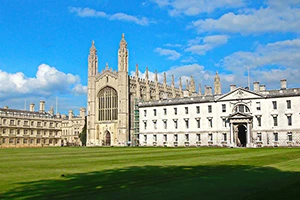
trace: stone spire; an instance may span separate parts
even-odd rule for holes
[[[186,80],[186,89],[188,92],[189,88],[189,82],[187,78]]]
[[[149,77],[148,71],[148,67],[146,67],[145,76],[146,83],[148,81]]]
[[[150,89],[149,80],[148,67],[146,67],[145,77],[146,85],[146,101],[149,101],[150,99]]]
[[[138,64],[136,64],[136,69],[135,76],[138,81],[139,75]]]
[[[179,78],[179,87],[180,97],[184,96],[183,95],[182,90],[182,80],[180,76]]]
[[[164,91],[166,94],[167,90],[167,84],[166,77],[166,73],[164,71],[164,82],[163,80]]]
[[[175,87],[174,79],[174,75],[172,75],[172,87]]]
[[[193,76],[191,76],[190,87],[190,91],[191,93],[195,93],[196,92],[195,83]]]
[[[96,55],[97,53],[97,49],[95,48],[95,44],[94,40],[92,40],[92,44],[90,48],[90,55]]]
[[[139,77],[138,64],[136,64],[136,75],[135,73],[136,79],[136,98],[140,99],[141,96],[140,91],[140,86]]]
[[[172,86],[171,84],[172,90],[172,98],[175,98],[176,97],[175,86],[174,79],[174,75],[172,75]]]
[[[158,76],[157,71],[155,71],[155,81],[154,79],[155,83],[155,99],[158,100],[159,100],[160,96],[159,98],[159,91]]]
[[[218,73],[217,71],[214,79],[214,94],[217,95],[221,95],[222,91],[221,93],[221,85],[220,78],[218,74]]]
[[[200,95],[202,95],[202,89],[201,84],[199,84],[198,93]]]
[[[123,32],[122,37],[119,45],[118,58],[118,70],[121,71],[128,72],[128,57],[127,42],[125,41],[125,37]]]
[[[90,53],[88,57],[88,75],[91,76],[95,76],[97,74],[98,70],[98,61],[97,52],[94,41],[93,39],[92,44],[90,48]]]

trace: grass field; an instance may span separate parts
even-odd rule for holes
[[[38,148],[16,149],[0,149],[0,199],[222,199],[300,199],[300,148],[251,149],[237,148],[103,148],[67,148]]]

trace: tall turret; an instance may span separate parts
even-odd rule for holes
[[[141,95],[140,92],[140,88],[139,75],[138,64],[136,64],[136,70],[135,74],[136,82],[136,98],[140,99]]]
[[[155,85],[155,99],[158,100],[159,100],[160,96],[159,95],[159,89],[158,78],[157,71],[155,71],[155,81],[154,79]]]
[[[200,83],[199,85],[198,88],[199,86],[198,91],[198,93],[201,97],[202,93],[202,87]]]
[[[96,142],[95,141],[96,138],[95,133],[95,121],[96,107],[95,103],[96,95],[96,75],[98,72],[98,61],[97,52],[94,41],[92,41],[92,45],[91,45],[89,54],[88,59],[88,87],[87,96],[88,102],[87,109],[88,107],[87,126],[87,137],[88,141],[89,141],[87,145],[91,145]]]
[[[148,67],[146,67],[145,77],[146,85],[146,101],[149,101],[150,99],[150,89],[149,80]]]
[[[190,93],[195,93],[196,91],[195,82],[193,76],[191,76],[190,85]]]
[[[127,42],[125,41],[125,37],[123,33],[122,36],[119,46],[118,55],[118,101],[119,99],[118,106],[118,121],[119,119],[118,128],[118,139],[122,141],[128,141],[130,137],[129,128],[129,118],[128,120],[129,112],[129,85],[128,68],[128,55]]]
[[[95,46],[94,41],[93,39],[92,44],[90,48],[90,53],[88,57],[88,76],[95,76],[97,74],[98,70],[98,60],[96,47]]]
[[[182,80],[180,76],[179,78],[179,87],[180,97],[184,96],[183,95],[182,90]]]
[[[222,94],[221,89],[221,85],[220,78],[218,74],[218,73],[217,71],[214,79],[214,94],[217,95],[221,95]]]
[[[189,82],[187,78],[186,81],[186,90],[189,91]]]
[[[163,81],[164,93],[168,92],[167,91],[167,83],[166,78],[166,74],[164,71],[164,79]]]
[[[172,98],[175,98],[176,96],[175,88],[174,75],[172,75],[172,86],[171,84],[172,90]]]

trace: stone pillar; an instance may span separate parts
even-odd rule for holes
[[[248,121],[247,126],[247,142],[246,146],[249,147],[251,147],[251,144],[250,137],[251,139],[250,134],[250,124]]]
[[[233,147],[234,146],[233,137],[233,125],[234,124],[230,123],[230,146]]]

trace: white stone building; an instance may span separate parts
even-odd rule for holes
[[[300,146],[300,88],[287,89],[286,79],[281,81],[281,88],[277,90],[266,90],[265,86],[255,82],[253,91],[242,88],[237,88],[232,84],[230,92],[220,95],[221,87],[220,81],[218,75],[216,75],[215,82],[215,94],[213,95],[210,87],[207,87],[203,96],[194,96],[188,95],[188,91],[185,91],[185,97],[181,98],[168,98],[156,101],[143,101],[139,103],[139,132],[138,137],[140,146],[208,146],[253,147],[276,146]]]
[[[127,44],[123,33],[118,50],[118,71],[115,71],[106,64],[105,68],[100,73],[98,70],[98,59],[96,47],[93,40],[88,57],[88,102],[87,108],[88,112],[87,121],[87,146],[125,146],[133,139],[135,132],[135,121],[134,117],[135,106],[135,102],[141,100],[149,101],[162,99],[164,95],[170,98],[174,98],[182,96],[182,85],[180,84],[178,89],[174,84],[174,76],[172,79],[172,86],[167,85],[166,76],[165,73],[163,83],[159,83],[157,73],[155,76],[155,81],[149,80],[148,70],[146,67],[145,79],[139,78],[139,74],[138,65],[136,65],[136,72],[135,77],[129,76],[128,72],[129,64],[128,62],[129,52],[127,48]],[[190,91],[195,91],[195,85],[192,77],[190,87]]]
[[[85,108],[80,108],[80,116],[74,116],[72,111],[69,112],[69,116],[65,115],[55,114],[52,107],[47,113],[45,110],[45,101],[40,101],[40,107],[38,111],[35,111],[35,105],[32,103],[29,110],[24,110],[12,109],[6,106],[4,108],[0,108],[0,148],[19,147],[34,147],[59,146],[68,144],[81,145],[80,141],[78,140],[78,136],[84,126],[85,120]]]

